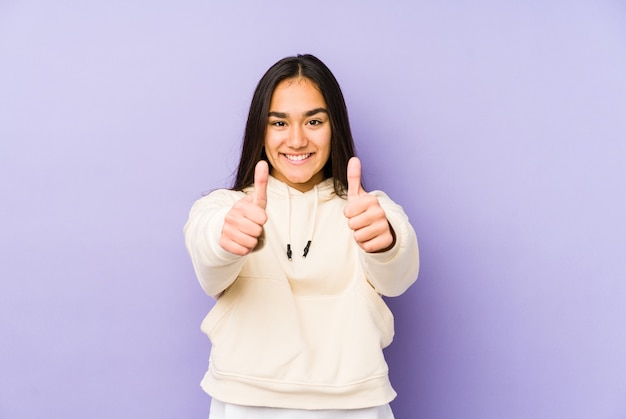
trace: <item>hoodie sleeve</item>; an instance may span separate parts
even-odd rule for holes
[[[395,245],[388,251],[381,253],[367,253],[361,250],[360,255],[362,267],[376,291],[385,296],[398,296],[407,290],[409,286],[416,281],[419,269],[419,254],[416,234],[401,206],[395,203],[384,193],[380,191],[371,192],[379,199],[379,203],[386,213],[387,218],[395,233]]]
[[[189,217],[183,229],[186,247],[190,255],[195,272],[200,283],[205,292],[215,298],[223,291],[234,282],[238,275],[244,262],[245,258],[226,251],[219,244],[220,238],[225,216],[235,202],[243,197],[243,193],[222,189],[217,190],[195,202],[190,211]]]

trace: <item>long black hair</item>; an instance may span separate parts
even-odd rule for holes
[[[333,177],[335,193],[340,196],[345,196],[347,189],[347,164],[349,159],[356,154],[350,127],[347,109],[344,98],[337,80],[329,69],[321,60],[309,54],[283,58],[268,69],[257,85],[251,103],[244,135],[240,160],[232,190],[241,190],[253,184],[254,180],[254,167],[258,161],[265,160],[271,166],[264,149],[265,136],[268,122],[270,101],[277,85],[284,80],[301,77],[311,80],[320,91],[325,101],[331,126],[331,149],[329,158],[323,169],[324,179]]]

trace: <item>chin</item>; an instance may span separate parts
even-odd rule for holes
[[[289,178],[286,180],[290,183],[295,184],[300,184],[298,185],[309,183],[311,180],[311,178],[305,179],[293,178]]]

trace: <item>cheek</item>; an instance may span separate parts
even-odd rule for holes
[[[329,155],[331,150],[331,133],[329,129],[328,131],[324,133],[324,135],[320,137],[319,146],[319,147],[325,151],[325,154]]]

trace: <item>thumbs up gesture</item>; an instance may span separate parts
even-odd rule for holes
[[[235,203],[227,214],[226,214],[219,243],[222,248],[230,252],[241,256],[246,255],[255,249],[259,243],[260,238],[263,232],[263,226],[267,220],[267,215],[265,210],[267,202],[267,189],[269,170],[267,162],[263,161],[259,161],[255,167],[254,180],[254,188],[253,192]]]
[[[393,231],[386,217],[384,210],[380,205],[377,197],[366,192],[361,185],[361,165],[360,161],[357,157],[353,157],[348,161],[347,172],[348,187],[347,202],[344,208],[344,214],[348,221],[348,225],[354,232],[354,238],[358,245],[365,251],[369,253],[373,253],[385,251],[391,248],[395,242]]]

